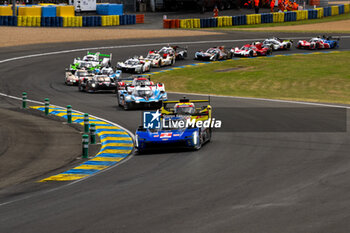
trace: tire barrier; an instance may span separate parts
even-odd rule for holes
[[[136,15],[135,19],[136,17],[136,24],[143,23],[144,23],[144,14],[139,14],[137,15]]]
[[[246,15],[247,19],[247,23],[248,25],[255,24],[261,24],[261,14],[249,14],[251,15]]]
[[[0,16],[12,16],[12,8],[9,6],[0,6]]]
[[[17,26],[17,16],[0,16],[0,26]]]
[[[57,6],[56,9],[56,15],[62,17],[74,17],[75,15],[75,13],[74,6]]]
[[[280,23],[284,22],[284,13],[280,12],[276,12],[272,13],[273,15],[273,23]]]
[[[262,13],[261,16],[261,23],[273,23],[273,15],[269,13]]]
[[[47,7],[42,7],[41,10],[41,17],[56,17],[56,7],[52,6],[45,6]]]
[[[119,21],[119,15],[109,15],[107,16],[101,16],[101,26],[116,26],[120,24]]]
[[[284,22],[287,22],[296,21],[297,15],[297,13],[292,11],[288,11],[290,12],[284,12]]]
[[[96,7],[96,11],[98,15],[123,15],[123,4],[97,4]]]
[[[72,17],[63,17],[63,27],[82,27],[83,25],[82,16],[76,16]]]
[[[19,7],[17,8],[18,10],[18,16],[41,16],[41,7]]]
[[[332,17],[334,15],[339,15],[339,6],[331,6],[331,13]]]
[[[107,16],[83,16],[61,17],[51,17],[29,16],[0,16],[0,26],[9,26],[32,27],[87,27],[110,26],[127,25],[136,23],[136,15],[121,15],[123,16],[115,15],[109,15]],[[179,28],[179,20],[175,20],[178,22],[175,27]],[[200,26],[200,22],[196,24]]]
[[[308,11],[304,10],[299,10],[295,11],[296,13],[296,19],[297,21],[302,20],[307,20],[308,18]]]
[[[212,18],[192,19],[167,19],[163,20],[163,28],[182,28],[186,29],[193,28],[200,28],[223,27],[231,26],[248,25],[268,23],[279,23],[313,19],[319,19],[325,17],[342,14],[349,13],[350,11],[350,4],[345,4],[343,5],[334,6],[328,7],[320,7],[312,9],[281,12],[254,14],[234,16],[225,16]]]

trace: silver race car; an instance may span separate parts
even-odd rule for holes
[[[143,57],[135,57],[127,59],[125,62],[118,62],[117,65],[117,69],[124,71],[122,72],[131,73],[142,73],[147,72],[151,70],[151,61],[147,60],[148,59],[143,59]]]

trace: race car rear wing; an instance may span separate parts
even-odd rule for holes
[[[207,100],[191,100],[185,97],[182,98],[182,99],[174,101],[163,101],[163,104],[173,103],[177,104],[175,103],[188,103],[186,102],[193,103],[209,103],[210,105],[210,97],[209,95]]]
[[[162,112],[165,114],[173,114],[174,110],[174,106],[171,104],[174,104],[174,105],[178,103],[209,103],[207,104],[199,106],[201,107],[196,107],[197,112],[198,113],[193,115],[197,115],[208,114],[207,110],[211,110],[210,101],[210,97],[209,95],[207,100],[191,100],[185,97],[179,100],[175,101],[163,101],[162,104]],[[169,107],[168,108],[168,103],[172,105]]]

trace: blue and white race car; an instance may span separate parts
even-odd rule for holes
[[[330,36],[328,37],[325,36],[321,37],[316,37],[309,40],[310,41],[304,40],[299,40],[296,47],[299,49],[312,49],[310,50],[319,49],[334,49],[339,47],[339,42],[340,38],[334,38]]]
[[[210,141],[212,132],[211,126],[197,125],[197,122],[211,121],[211,106],[209,105],[196,108],[195,103],[204,102],[209,102],[206,100],[194,100],[182,99],[178,101],[164,101],[161,111],[151,113],[151,119],[159,117],[159,122],[156,127],[152,121],[146,123],[145,116],[146,111],[144,114],[144,118],[143,125],[139,127],[136,133],[136,144],[135,146],[138,152],[141,153],[148,149],[176,147],[177,148],[187,148],[197,150],[201,148],[203,144]],[[167,108],[166,106],[170,103],[175,103],[174,107]]]
[[[154,83],[148,78],[144,76],[140,75],[141,76],[133,76],[130,78],[124,78],[118,79],[117,86],[117,101],[119,106],[124,108],[124,110],[128,110],[134,108],[159,108],[162,106],[162,102],[167,100],[167,93],[165,92],[165,88],[164,84],[160,83]]]

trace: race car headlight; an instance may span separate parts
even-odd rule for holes
[[[125,96],[125,100],[130,101],[132,100],[132,97],[130,96]]]
[[[137,134],[135,142],[135,147],[138,148],[139,146],[139,137]]]
[[[198,143],[198,131],[195,131],[192,136],[192,139],[193,145],[197,145]]]
[[[96,84],[94,83],[93,82],[92,87],[96,87]]]
[[[167,94],[165,94],[160,97],[163,99],[167,99]]]

